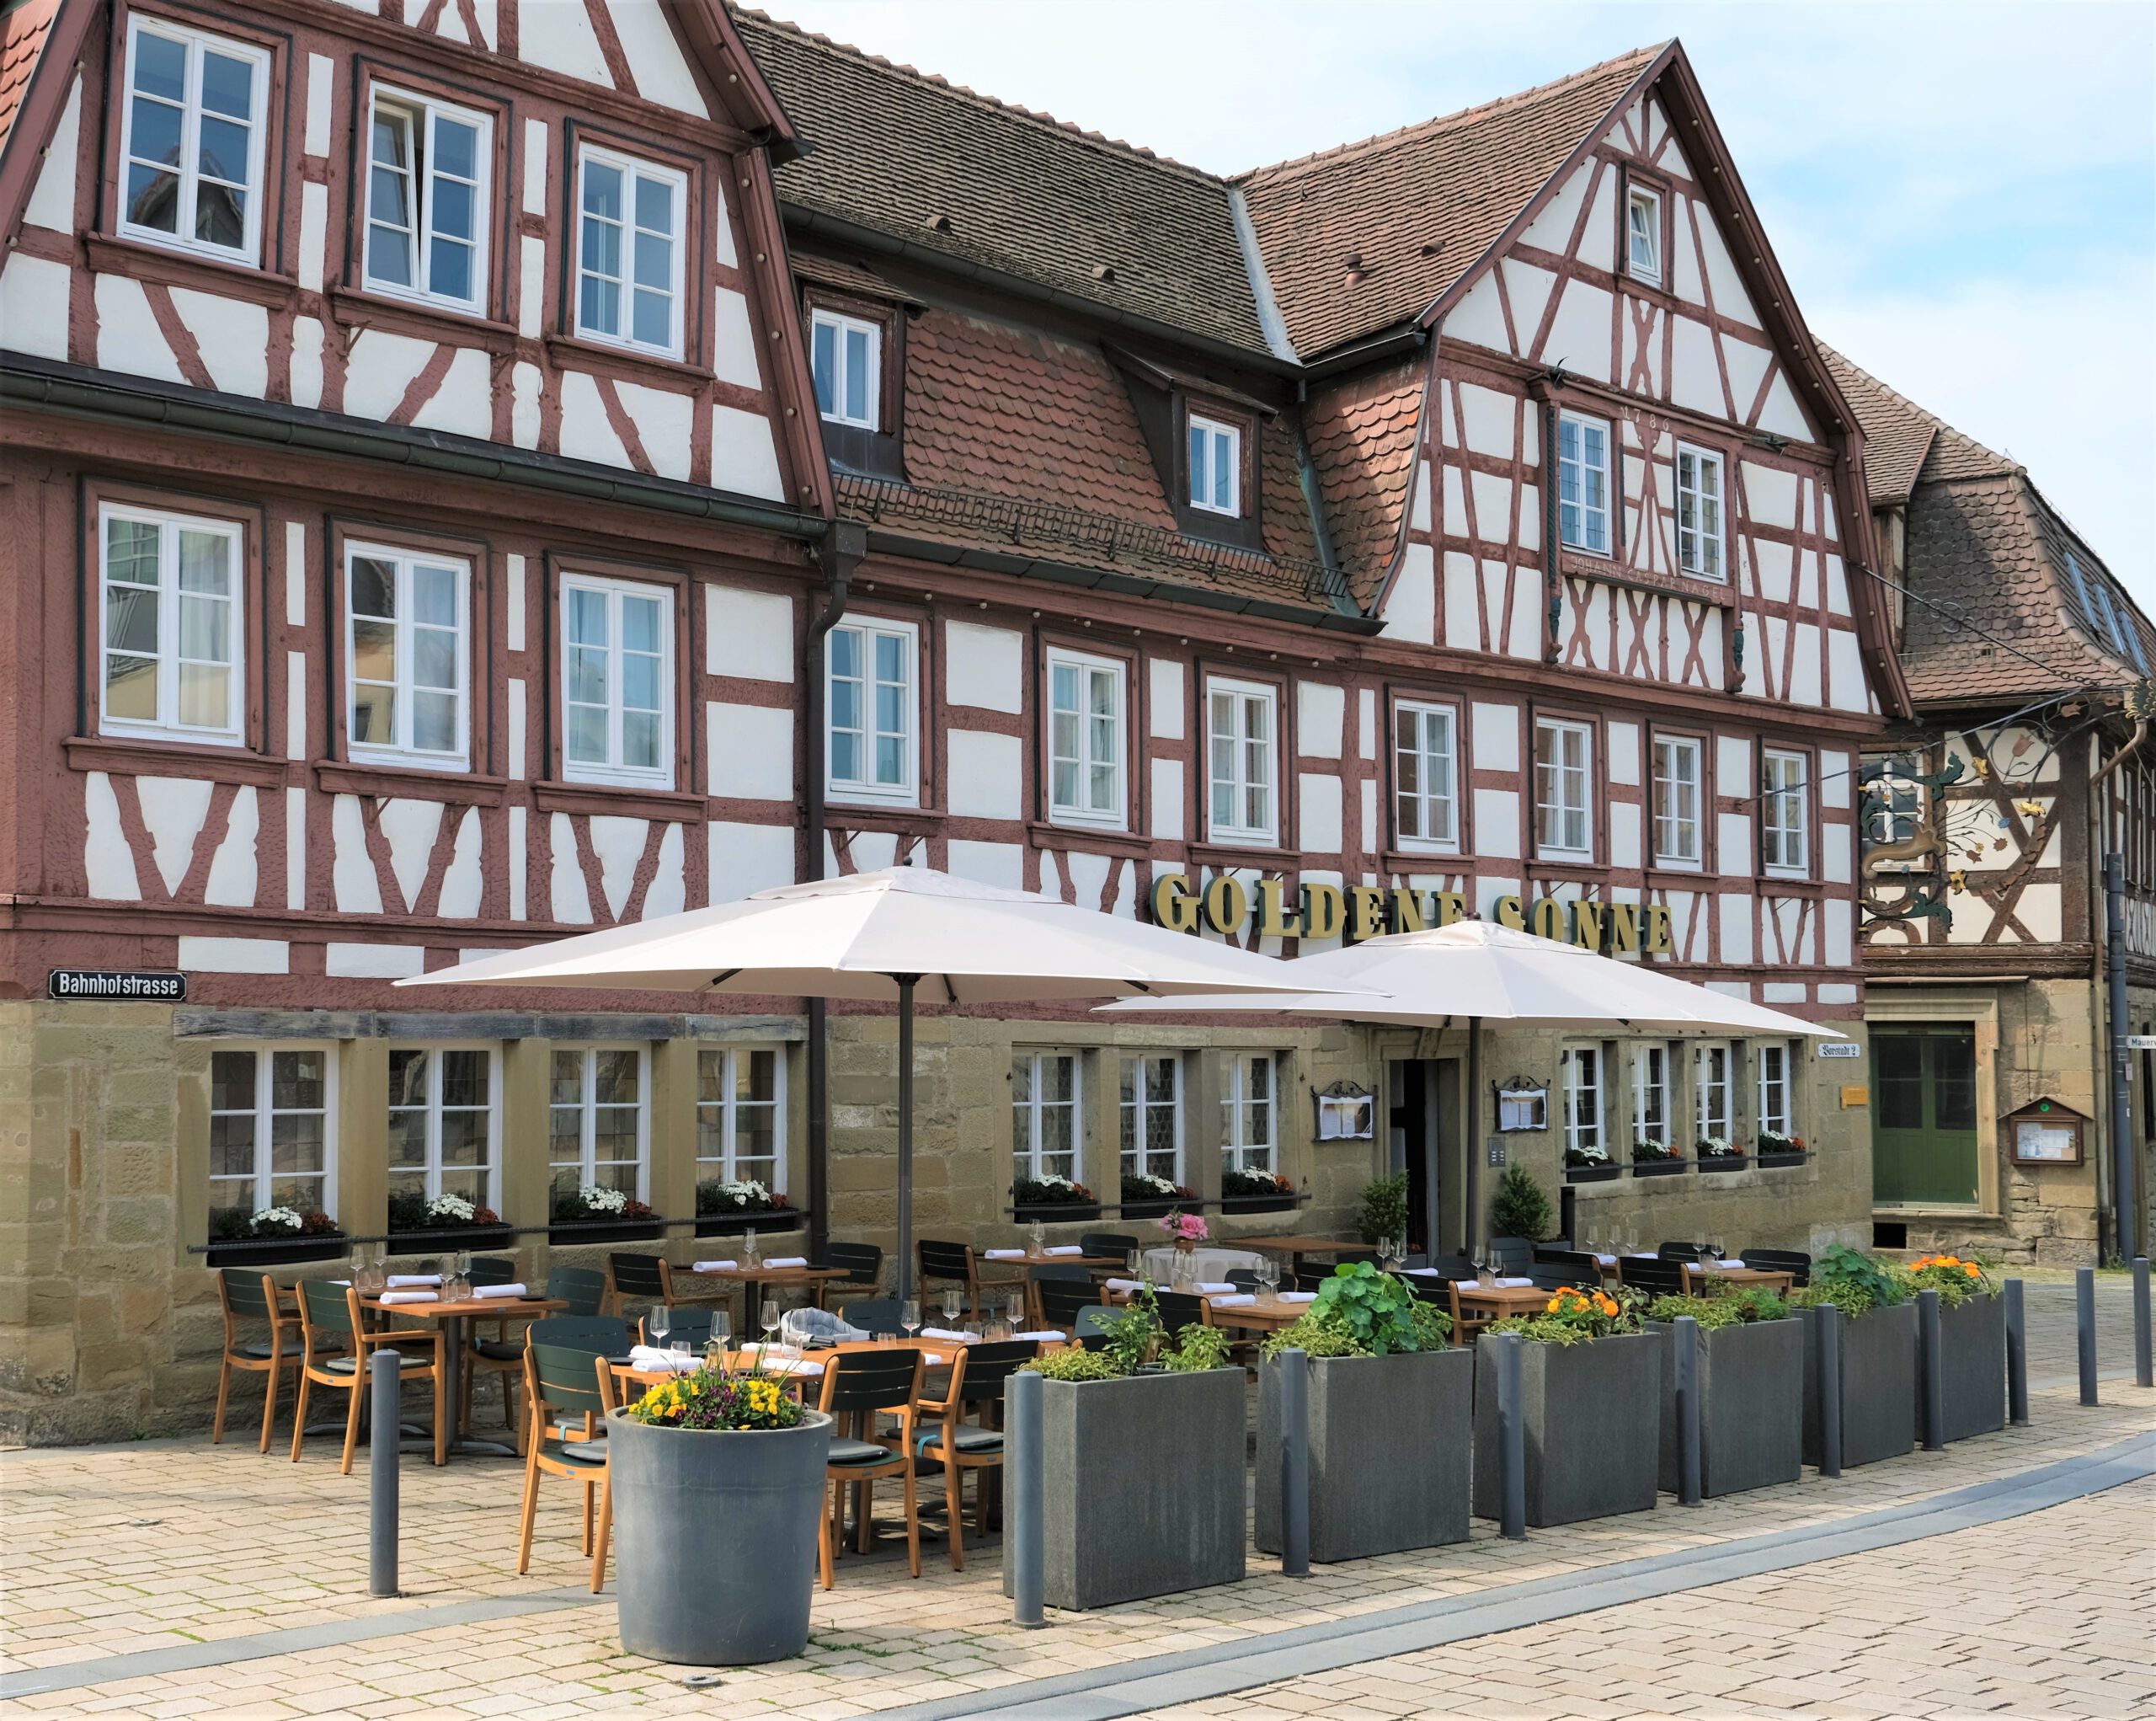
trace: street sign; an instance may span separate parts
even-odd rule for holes
[[[2156,1034],[2130,1034],[2124,1037],[2126,1048],[2130,1050],[2143,1051],[2156,1051]]]
[[[48,999],[64,1001],[184,1002],[187,991],[184,974],[169,971],[55,970],[48,973]]]
[[[1817,1056],[1822,1058],[1853,1059],[1860,1057],[1863,1054],[1863,1045],[1854,1042],[1822,1042],[1817,1047]]]

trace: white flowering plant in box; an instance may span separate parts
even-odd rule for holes
[[[1038,1176],[1020,1176],[1014,1183],[1014,1204],[1018,1206],[1076,1205],[1094,1203],[1095,1196],[1087,1186],[1060,1175],[1052,1173]]]
[[[1704,1158],[1742,1157],[1742,1150],[1733,1144],[1728,1138],[1719,1136],[1706,1136],[1700,1138],[1696,1145],[1698,1157]]]
[[[558,1223],[614,1219],[634,1221],[657,1217],[654,1208],[620,1190],[590,1184],[573,1186],[560,1184],[555,1187],[551,1205],[551,1219]]]
[[[237,1208],[223,1209],[211,1215],[211,1242],[274,1241],[299,1237],[334,1237],[340,1234],[334,1221],[324,1212],[314,1211],[303,1211],[279,1204],[249,1212]]]
[[[786,1195],[773,1191],[762,1181],[752,1179],[711,1179],[699,1181],[696,1186],[696,1211],[700,1217],[733,1213],[768,1212],[786,1210],[790,1205]]]

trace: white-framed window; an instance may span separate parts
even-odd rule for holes
[[[211,1052],[209,1208],[212,1237],[227,1212],[244,1217],[267,1207],[286,1207],[301,1214],[335,1212],[334,1142],[337,1069],[333,1042],[221,1046]]]
[[[1459,843],[1456,724],[1455,713],[1449,706],[1402,700],[1395,708],[1395,778],[1398,837],[1403,847],[1454,849]]]
[[[1757,1048],[1757,1104],[1759,1131],[1790,1137],[1796,1133],[1792,1090],[1792,1056],[1790,1044],[1784,1042],[1765,1042]]]
[[[813,312],[811,321],[812,371],[820,415],[829,422],[873,431],[879,428],[882,379],[881,345],[884,333],[878,323],[819,307]]]
[[[476,313],[486,297],[492,120],[488,115],[378,86],[371,93],[363,282],[368,289]]]
[[[1242,430],[1237,426],[1193,414],[1188,418],[1189,500],[1191,506],[1209,512],[1239,516],[1242,511],[1241,492]]]
[[[1214,840],[1271,843],[1278,840],[1278,690],[1269,685],[1214,679],[1207,686],[1209,776],[1209,834]]]
[[[1591,858],[1593,733],[1588,724],[1554,719],[1537,719],[1535,734],[1535,838],[1540,857]]]
[[[1658,866],[1698,867],[1703,860],[1701,796],[1704,754],[1702,742],[1694,738],[1657,736],[1653,746],[1652,814],[1654,858]]]
[[[1081,1182],[1081,1055],[1070,1050],[1020,1050],[1014,1054],[1011,1078],[1015,1173],[1018,1179],[1034,1179],[1055,1177]]]
[[[697,1051],[697,1181],[755,1181],[774,1194],[784,1192],[787,1163],[787,1067],[783,1047],[704,1047]]]
[[[649,1161],[648,1050],[642,1045],[556,1045],[551,1052],[549,1158],[552,1185],[557,1191],[589,1186],[615,1190],[635,1200],[648,1200]]]
[[[1787,875],[1806,874],[1809,867],[1809,790],[1807,756],[1799,752],[1766,748],[1762,755],[1762,787],[1760,805],[1762,861],[1768,873]]]
[[[576,331],[579,336],[673,357],[681,356],[684,324],[684,215],[687,202],[687,177],[682,173],[586,143],[579,152],[579,243],[577,258]]]
[[[346,545],[346,674],[349,746],[355,761],[462,765],[468,756],[469,564],[458,559],[355,542]]]
[[[1611,554],[1609,487],[1609,427],[1607,422],[1562,410],[1558,421],[1560,539],[1564,545],[1601,556]]]
[[[252,265],[259,263],[264,179],[264,117],[270,73],[270,56],[263,50],[138,13],[129,15],[118,229],[125,236]]]
[[[1678,564],[1688,575],[1718,581],[1725,579],[1723,500],[1724,495],[1724,460],[1721,454],[1680,443],[1677,448],[1676,470]]]
[[[103,660],[99,732],[117,735],[166,735],[237,745],[243,739],[243,533],[237,523],[104,503],[99,510],[101,636]]]
[[[1144,1174],[1163,1178],[1179,1184],[1182,1182],[1182,1058],[1171,1052],[1124,1055],[1120,1062],[1120,1130],[1121,1169],[1124,1175]]]
[[[1053,649],[1048,654],[1049,807],[1053,820],[1119,826],[1125,823],[1125,665],[1119,661]]]
[[[1647,1042],[1634,1047],[1633,1073],[1635,1140],[1673,1146],[1669,1048],[1662,1042]]]
[[[1654,285],[1661,285],[1663,276],[1662,257],[1662,199],[1658,191],[1636,184],[1627,188],[1626,251],[1628,273],[1634,278]]]
[[[667,588],[585,575],[568,575],[561,587],[563,775],[572,780],[673,786],[672,676],[672,596]]]
[[[911,623],[863,620],[840,624],[828,633],[827,780],[830,791],[849,797],[913,803],[918,799],[918,720],[915,692],[919,633]]]
[[[460,1196],[477,1208],[496,1209],[495,1182],[499,1163],[499,1056],[488,1046],[432,1045],[389,1049],[387,1099],[388,1192],[393,1205],[400,1196],[427,1201],[443,1195]]]
[[[1566,1149],[1592,1156],[1607,1153],[1603,1097],[1603,1056],[1598,1045],[1574,1047],[1564,1054],[1563,1099]]]
[[[1278,1066],[1274,1053],[1230,1053],[1224,1056],[1221,1072],[1222,1169],[1278,1173]]]
[[[1694,1046],[1694,1115],[1697,1136],[1733,1141],[1736,1125],[1734,1100],[1735,1045],[1726,1042],[1705,1042]]]

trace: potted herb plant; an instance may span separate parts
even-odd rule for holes
[[[211,1243],[206,1259],[210,1267],[260,1265],[334,1259],[344,1253],[346,1237],[327,1214],[318,1211],[302,1211],[286,1206],[274,1206],[249,1212],[241,1209],[222,1209],[212,1215]]]
[[[1664,1296],[1646,1309],[1646,1327],[1663,1344],[1659,1478],[1663,1492],[1678,1492],[1674,1322],[1682,1315],[1694,1317],[1700,1328],[1699,1381],[1701,1489],[1705,1495],[1725,1494],[1798,1479],[1801,1467],[1803,1327],[1795,1311],[1773,1290],[1756,1286],[1705,1296]]]
[[[1793,1292],[1790,1300],[1804,1311],[1804,1462],[1817,1465],[1820,1459],[1822,1418],[1818,1333],[1822,1306],[1832,1304],[1842,1313],[1838,1343],[1842,1464],[1849,1467],[1908,1453],[1914,1448],[1918,1382],[1917,1312],[1903,1285],[1869,1256],[1844,1245],[1828,1248],[1812,1267],[1809,1285]]]
[[[1179,1202],[1195,1201],[1195,1192],[1162,1176],[1126,1171],[1121,1173],[1119,1211],[1123,1218],[1159,1217]]]
[[[1476,1516],[1495,1519],[1502,1515],[1495,1348],[1486,1335],[1517,1333],[1522,1339],[1522,1416],[1525,1464],[1526,1522],[1538,1528],[1654,1508],[1657,1499],[1663,1340],[1641,1330],[1637,1294],[1560,1288],[1539,1315],[1502,1320],[1491,1327],[1476,1350],[1473,1510]]]
[[[1634,1142],[1631,1152],[1631,1170],[1635,1178],[1680,1173],[1685,1169],[1685,1161],[1675,1147],[1667,1142],[1644,1138]]]
[[[1623,1175],[1623,1167],[1612,1161],[1606,1150],[1599,1145],[1569,1146],[1564,1151],[1565,1180],[1569,1184],[1614,1180]]]
[[[707,1367],[654,1387],[609,1418],[607,1440],[621,1638],[627,1652],[676,1665],[726,1665],[766,1662],[800,1654],[807,1645],[831,1419],[800,1405],[774,1380]]]
[[[1709,1136],[1700,1138],[1696,1144],[1695,1154],[1698,1168],[1702,1173],[1721,1173],[1742,1169],[1748,1162],[1748,1157],[1742,1148],[1723,1136]]]
[[[479,1206],[461,1195],[447,1194],[430,1199],[419,1191],[398,1191],[390,1195],[387,1209],[391,1253],[417,1255],[452,1251],[471,1251],[509,1247],[515,1233],[492,1209]]]
[[[1222,1172],[1222,1211],[1237,1213],[1290,1211],[1297,1205],[1297,1192],[1292,1180],[1283,1175],[1261,1170],[1228,1168]]]
[[[1944,1424],[1940,1438],[1951,1442],[2004,1427],[2004,1307],[1999,1285],[1979,1263],[1951,1254],[1928,1254],[1910,1264],[1897,1277],[1911,1294],[1928,1288],[1939,1291]],[[1921,1421],[1921,1371],[1919,1379]]]
[[[1019,1177],[1012,1186],[1015,1216],[1022,1221],[1037,1220],[1049,1222],[1097,1218],[1101,1205],[1087,1186],[1059,1175],[1051,1174],[1038,1178]]]
[[[1042,1409],[1045,1482],[1043,1541],[1045,1601],[1053,1607],[1085,1609],[1240,1580],[1245,1574],[1245,1375],[1229,1362],[1227,1335],[1219,1328],[1193,1324],[1171,1337],[1164,1331],[1150,1286],[1137,1292],[1129,1308],[1107,1323],[1103,1349],[1055,1352],[1026,1366],[1043,1376]]]
[[[1801,1165],[1807,1156],[1807,1147],[1804,1137],[1761,1130],[1756,1141],[1758,1163],[1763,1168]]]
[[[1450,1317],[1414,1297],[1403,1281],[1359,1262],[1339,1267],[1302,1317],[1265,1340],[1260,1371],[1255,1538],[1260,1550],[1276,1553],[1281,1547],[1280,1351],[1296,1347],[1309,1355],[1310,1551],[1313,1560],[1332,1562],[1465,1541],[1469,1535],[1473,1355],[1449,1345]]]
[[[759,1180],[700,1180],[696,1186],[696,1218],[694,1234],[702,1237],[757,1231],[792,1229],[803,1223],[803,1216],[791,1206],[786,1195],[771,1190]]]
[[[562,1184],[555,1185],[551,1198],[549,1241],[552,1245],[563,1246],[654,1239],[663,1234],[663,1221],[648,1205],[614,1189],[596,1186]]]

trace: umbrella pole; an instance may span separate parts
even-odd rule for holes
[[[913,1252],[912,1224],[914,1050],[914,1001],[917,975],[896,975],[899,994],[898,1052],[897,1296],[902,1301],[912,1295]]]
[[[1473,1255],[1473,1235],[1480,1221],[1477,1201],[1478,1168],[1482,1151],[1480,1101],[1481,1087],[1481,1019],[1478,1017],[1470,1017],[1468,1028],[1465,1164],[1464,1179],[1463,1253]]]

